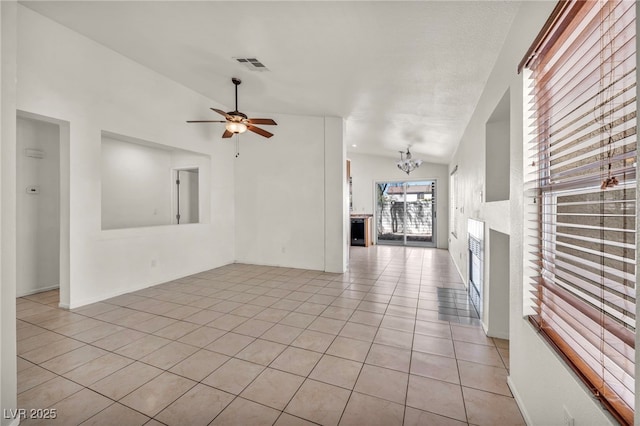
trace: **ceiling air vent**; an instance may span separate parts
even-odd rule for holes
[[[235,57],[234,59],[239,63],[243,65],[247,68],[252,71],[268,71],[268,68],[256,58],[245,58]]]

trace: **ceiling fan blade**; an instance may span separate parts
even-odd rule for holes
[[[190,120],[186,122],[189,123],[226,123],[226,121],[214,120]]]
[[[227,120],[231,120],[233,118],[230,115],[223,111],[218,109],[213,108],[209,108],[213,111],[217,112],[219,114],[224,116]]]
[[[266,118],[251,118],[246,121],[251,124],[270,125],[277,125],[277,124],[274,120]]]
[[[247,127],[247,129],[264,137],[269,138],[273,136],[273,134],[267,131],[257,127],[250,124]]]
[[[222,136],[222,138],[228,138],[232,137],[234,133],[227,130],[226,129]]]

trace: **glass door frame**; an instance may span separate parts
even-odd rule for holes
[[[401,183],[403,187],[403,201],[404,205],[403,212],[403,238],[401,242],[397,243],[390,241],[384,241],[382,245],[391,245],[411,247],[437,247],[437,215],[436,213],[438,204],[437,200],[438,188],[438,179],[432,178],[417,178],[413,179],[396,179],[374,180],[373,189],[373,217],[375,230],[374,235],[374,240],[375,244],[379,244],[378,233],[379,222],[378,203],[378,185],[388,183]],[[415,182],[428,182],[433,184],[432,201],[431,205],[432,235],[431,242],[424,242],[408,241],[406,228],[407,210],[406,205],[407,201],[407,184]]]

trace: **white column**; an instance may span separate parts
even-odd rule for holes
[[[1,59],[0,76],[0,224],[0,340],[0,393],[1,409],[17,409],[16,325],[16,104],[17,8],[16,1],[1,1],[0,6],[0,55]],[[18,419],[5,419],[3,414],[0,418],[0,425],[18,425]]]
[[[344,123],[342,118],[336,117],[325,117],[325,133],[324,137],[325,151],[324,167],[325,179],[325,271],[329,272],[342,273],[346,271],[348,255],[348,186],[346,182],[346,147],[344,143]]]

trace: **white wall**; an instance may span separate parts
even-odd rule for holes
[[[17,269],[17,278],[16,289],[18,297],[37,292],[58,287],[60,283],[60,127],[54,124],[26,118],[17,117]],[[40,151],[44,158],[27,157],[27,149]],[[37,187],[37,193],[28,192],[33,186]]]
[[[167,150],[123,141],[107,137],[102,137],[101,156],[102,164],[101,184],[102,230],[129,228],[147,226],[167,225],[171,223],[171,153]]]
[[[485,331],[489,336],[505,339],[509,339],[509,278],[509,263],[504,260],[509,258],[510,251],[509,236],[503,233],[491,229],[488,235],[485,266],[488,270],[486,275],[490,280],[490,284],[486,290],[483,311],[487,313],[485,325]]]
[[[327,236],[325,220],[340,222],[332,232],[340,234],[338,227],[343,225],[343,216],[328,218],[325,209],[325,178],[327,172],[336,174],[333,197],[344,200],[344,170],[346,166],[342,145],[341,121],[333,124],[332,131],[325,135],[325,117],[278,115],[273,117],[278,124],[271,139],[245,133],[240,136],[240,155],[235,161],[236,258],[237,262],[322,270],[345,269],[339,265],[327,267],[325,255],[325,245]],[[329,249],[339,252],[340,258],[345,258],[346,239],[342,236],[329,243]],[[325,151],[326,144],[336,145],[337,149]]]
[[[483,93],[450,166],[450,171],[458,164],[459,189],[461,193],[458,199],[464,212],[460,216],[461,229],[466,229],[467,218],[472,217],[485,221],[485,235],[491,235],[492,229],[509,235],[510,249],[509,269],[510,279],[509,299],[510,305],[510,368],[509,385],[529,425],[564,425],[564,406],[574,418],[576,425],[606,425],[615,423],[599,405],[580,381],[536,332],[523,315],[523,299],[525,284],[523,254],[529,249],[523,245],[524,230],[526,226],[524,219],[523,178],[523,117],[526,112],[523,108],[523,85],[522,76],[515,74],[517,65],[555,5],[555,2],[523,2]],[[485,175],[486,125],[507,89],[510,95],[510,194],[509,201],[485,203],[479,195],[485,191]],[[457,239],[453,237],[449,247],[451,255],[466,280],[467,268],[467,232],[461,232]],[[485,255],[490,252],[491,238],[485,239]],[[485,283],[491,279],[485,275]]]
[[[326,272],[341,273],[345,272],[348,264],[349,244],[349,231],[350,227],[349,216],[348,183],[346,173],[346,146],[344,142],[345,125],[342,118],[334,117],[324,117],[324,128],[325,150],[324,154],[325,226],[324,236],[325,242],[325,265],[324,269]]]
[[[234,261],[234,193],[228,189],[233,186],[233,146],[219,139],[219,131],[213,126],[185,124],[185,120],[200,116],[211,107],[223,107],[24,7],[18,5],[18,108],[24,111],[69,122],[69,220],[69,306],[74,307],[115,295],[230,263]],[[101,231],[101,134],[102,130],[208,155],[211,159],[211,173],[207,177],[212,194],[202,212],[210,216],[203,223],[186,226],[165,226]]]
[[[16,21],[16,2],[4,1],[0,3],[0,56],[1,60],[0,73],[0,242],[0,343],[0,409],[17,409],[16,322],[16,230],[16,77],[16,50],[17,44]],[[1,417],[0,425],[17,425],[18,421]]]
[[[362,154],[354,152],[348,152],[347,156],[351,161],[353,214],[374,214],[375,208],[374,183],[378,181],[431,180],[436,180],[436,215],[437,225],[436,230],[437,248],[448,248],[448,220],[449,174],[447,165],[428,163],[424,163],[408,176],[397,168],[396,164],[399,158]],[[419,158],[419,154],[414,154],[414,158]]]

